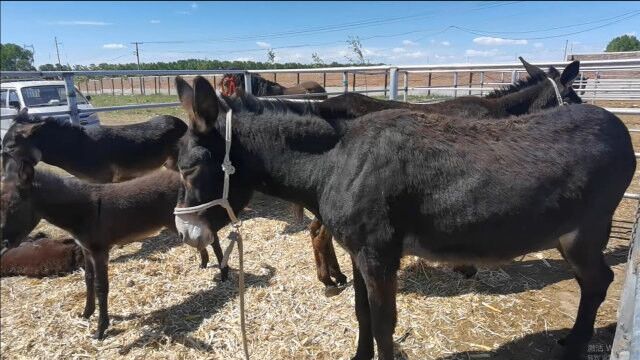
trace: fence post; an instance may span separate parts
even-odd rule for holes
[[[129,80],[131,91],[131,95],[134,95],[133,79],[133,78],[134,77],[130,77]]]
[[[251,73],[246,72],[244,75],[244,82],[245,92],[248,94],[252,94],[252,77]]]
[[[139,77],[140,81],[140,90],[142,95],[146,95],[145,86],[144,76],[141,76]]]
[[[384,79],[384,97],[387,97],[387,86],[388,78],[388,74],[385,70]]]
[[[409,74],[408,72],[404,72],[404,78],[403,91],[404,89],[403,100],[405,102],[407,102],[408,92],[408,84]]]
[[[453,82],[454,92],[454,98],[457,97],[458,78],[458,72],[454,72]]]
[[[97,80],[94,80],[93,85],[94,83],[94,94],[98,95],[96,94],[98,94],[97,87]]]
[[[101,87],[100,86],[101,94],[104,94],[104,86],[103,82],[104,78],[101,77],[100,79],[100,83]]]
[[[158,94],[158,77],[156,76],[153,77],[154,85],[154,94]],[[214,87],[215,85],[215,80],[214,82]]]
[[[124,80],[122,79],[124,79],[121,75],[120,79],[121,85],[121,95],[124,95]]]
[[[296,84],[300,84],[300,73],[296,73]]]
[[[356,74],[354,71],[353,76],[352,91],[356,92]]]
[[[517,71],[515,70],[513,70],[511,74],[511,84],[515,84],[516,83],[517,75]]]
[[[273,81],[277,83],[277,73],[274,73],[274,80]]]
[[[115,82],[113,77],[111,78],[112,92],[112,96],[115,96]]]
[[[171,83],[170,78],[171,77],[167,76],[168,90],[168,95],[171,95]]]
[[[473,72],[470,72],[469,75],[469,88],[468,95],[472,95],[472,88],[471,90],[472,86],[473,76]]]
[[[484,95],[483,94],[484,78],[484,71],[480,73],[480,96]]]
[[[597,92],[599,80],[599,72],[598,70],[595,74],[594,90],[591,102],[591,104],[595,104],[597,96]]]
[[[64,73],[63,76],[66,86],[67,100],[70,113],[70,122],[75,125],[79,125],[79,116],[77,102],[77,97],[74,84],[73,75],[72,73]]]
[[[348,91],[348,76],[347,72],[343,72],[342,77],[343,86],[344,90],[343,89],[344,93],[347,93]]]
[[[397,75],[398,69],[395,67],[393,67],[389,69],[390,76],[389,93],[389,100],[396,100],[397,96],[398,84],[398,79]]]
[[[430,71],[428,74],[428,78],[427,85],[429,88],[427,92],[427,95],[430,96],[431,94],[431,90],[432,78],[432,74]]]

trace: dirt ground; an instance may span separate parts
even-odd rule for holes
[[[232,270],[229,282],[217,281],[218,271],[212,263],[207,269],[200,269],[197,251],[180,243],[174,235],[164,232],[143,242],[116,248],[111,252],[109,305],[112,322],[105,341],[91,339],[97,325],[96,315],[88,321],[79,318],[84,305],[85,290],[82,270],[68,276],[40,279],[20,277],[4,278],[0,281],[0,353],[3,359],[48,359],[113,358],[119,356],[128,359],[239,359],[242,355],[238,321],[237,270]],[[399,275],[398,324],[395,333],[396,343],[409,359],[549,359],[556,347],[556,340],[567,334],[574,321],[579,299],[579,289],[567,266],[555,250],[529,254],[502,266],[481,269],[475,279],[465,279],[445,266],[430,264],[413,257],[405,258]],[[253,359],[349,359],[354,353],[357,333],[352,286],[337,296],[326,299],[321,283],[317,281],[309,237],[305,229],[310,220],[308,215],[303,224],[296,224],[291,216],[288,205],[276,199],[258,194],[241,217],[245,248],[246,293],[249,347]],[[615,279],[598,314],[595,336],[589,348],[591,359],[606,359],[614,333],[633,216],[637,205],[635,201],[623,200],[615,216],[614,229],[605,255],[615,274]],[[148,117],[148,112],[129,114],[104,113],[100,116],[105,124],[142,121]],[[349,258],[342,249],[336,248],[344,274],[352,279]],[[36,230],[62,236],[62,231],[43,221]],[[623,117],[630,127],[639,127],[639,117]],[[630,191],[640,192],[637,172]],[[238,269],[237,256],[232,256],[230,267]],[[635,148],[640,152],[640,137],[634,135]],[[225,239],[228,228],[219,233]]]

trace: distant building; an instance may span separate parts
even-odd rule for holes
[[[632,59],[640,59],[640,51],[630,51],[626,52],[604,52],[598,53],[576,54],[568,54],[566,60],[566,61],[581,60],[609,60]]]

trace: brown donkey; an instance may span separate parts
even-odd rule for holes
[[[109,323],[107,300],[109,288],[108,269],[109,250],[114,246],[142,240],[164,228],[176,232],[173,211],[177,201],[180,181],[180,175],[174,171],[158,170],[140,178],[120,183],[108,184],[92,184],[83,182],[71,177],[64,178],[50,173],[37,170],[27,164],[14,161],[5,157],[5,173],[2,182],[2,205],[0,221],[4,245],[10,248],[17,246],[38,223],[43,218],[52,224],[69,232],[82,248],[85,259],[86,304],[82,317],[89,318],[94,312],[97,292],[99,311],[97,338],[102,339]],[[222,262],[222,251],[215,233],[210,232],[218,261]],[[228,276],[228,266],[222,270],[222,280]]]
[[[84,259],[81,247],[71,238],[55,239],[47,237],[45,233],[39,233],[21,243],[18,247],[10,249],[2,253],[0,260],[0,276],[18,276],[41,277],[67,274],[77,270],[80,266],[84,266]]]

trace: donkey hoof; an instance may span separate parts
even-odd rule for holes
[[[99,330],[94,334],[93,338],[97,340],[104,340],[105,336],[106,338],[105,333],[106,329],[102,329],[104,330]]]
[[[347,278],[346,276],[341,274],[341,275],[335,277],[336,281],[336,282],[338,285],[338,286],[342,287],[347,285]]]
[[[557,358],[564,360],[576,360],[585,359],[587,352],[587,345],[585,342],[577,341],[569,335],[565,337],[558,340],[557,342],[559,346],[554,355],[557,355]]]
[[[223,282],[227,280],[228,280],[229,267],[227,266],[221,269],[220,270],[220,281]]]
[[[325,286],[324,293],[325,297],[332,297],[337,295],[340,293],[340,289],[336,286],[334,286],[328,285],[330,286]]]
[[[80,316],[85,319],[89,319],[93,314],[95,310],[95,308],[93,309],[88,308],[83,311],[83,312]]]

